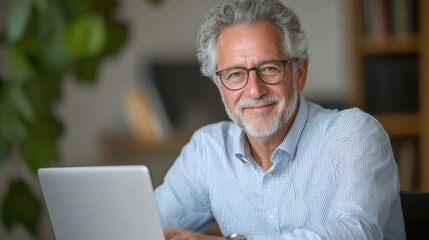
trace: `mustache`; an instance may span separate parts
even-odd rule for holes
[[[242,110],[243,108],[255,106],[259,105],[268,104],[279,103],[281,100],[279,96],[275,95],[266,95],[258,99],[250,98],[241,99],[236,105],[236,107],[238,110]]]

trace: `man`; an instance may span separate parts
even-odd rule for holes
[[[208,236],[198,233],[216,221],[227,239],[405,239],[405,233],[399,195],[398,173],[387,134],[375,119],[357,109],[340,111],[324,109],[317,105],[307,102],[301,94],[305,85],[308,66],[307,42],[298,18],[292,10],[275,0],[230,0],[219,5],[210,12],[200,30],[198,56],[203,74],[212,78],[218,88],[228,114],[233,122],[221,122],[206,126],[195,132],[165,177],[164,182],[155,192],[166,239],[226,239],[222,237]]]

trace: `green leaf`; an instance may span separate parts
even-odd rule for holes
[[[1,167],[1,163],[5,161],[10,156],[12,148],[12,146],[11,142],[6,139],[0,133],[0,165]]]
[[[0,31],[0,45],[3,45],[5,41],[5,33],[2,31]]]
[[[77,79],[87,83],[94,83],[96,79],[98,68],[103,57],[113,54],[117,53],[124,44],[128,36],[128,29],[126,25],[122,23],[115,21],[111,19],[106,19],[105,23],[107,29],[110,29],[106,33],[107,35],[105,45],[103,51],[100,56],[84,58],[76,63],[76,73]]]
[[[51,0],[48,4],[47,0],[33,0],[35,5],[38,10],[42,12],[45,11],[49,4],[55,3],[52,1]]]
[[[100,60],[99,58],[89,58],[79,62],[76,66],[76,75],[78,80],[89,83],[93,83],[95,82],[98,69],[98,67]]]
[[[90,56],[94,56],[100,53],[102,50],[104,46],[106,35],[105,23],[103,17],[100,16],[102,15],[96,14],[98,15],[94,15],[91,19],[91,27],[90,25],[91,32],[90,36],[88,40],[88,52]]]
[[[43,167],[47,167],[51,166],[59,161],[60,157],[57,147],[56,141],[57,139],[49,138],[45,136],[41,136],[34,138],[30,139],[28,138],[23,141],[19,143],[21,155],[24,160],[29,168],[35,175],[38,169]]]
[[[6,138],[3,132],[0,127],[0,164],[6,160],[10,155],[12,147],[12,144],[10,140]],[[0,126],[5,126],[1,116],[2,114],[2,107],[4,100],[4,91],[5,85],[0,75]]]
[[[29,101],[27,96],[23,90],[22,85],[20,84],[11,84],[10,91],[11,103],[14,105],[16,110],[18,114],[22,116],[25,120],[30,121],[34,120],[34,116],[35,114],[33,109]]]
[[[19,115],[16,108],[11,96],[10,88],[4,88],[0,90],[0,135],[2,135],[4,139],[11,141],[15,141],[16,140],[25,138],[27,135],[27,125]]]
[[[34,95],[38,94],[37,97],[37,101],[41,102],[45,105],[44,109],[48,109],[48,111],[52,111],[50,109],[52,104],[60,99],[61,95],[61,86],[62,80],[61,78],[49,75],[40,75],[34,82],[34,91],[29,85],[27,90],[28,94],[32,94],[33,91],[36,93]],[[42,105],[40,109],[44,108],[43,107]],[[37,88],[37,92],[36,91],[36,87]]]
[[[125,43],[127,38],[128,38],[128,30],[127,26],[123,23],[118,22],[110,19],[109,18],[106,22],[107,29],[110,29],[107,33],[106,45],[103,54],[107,55],[111,54],[115,54]]]
[[[33,99],[31,99],[25,86],[29,84],[18,82],[9,82],[8,84],[4,84],[0,91],[0,135],[5,139],[10,141],[14,141],[22,139],[27,137],[28,131],[28,124],[34,121],[35,117],[36,111]]]
[[[26,81],[30,79],[34,76],[36,70],[33,67],[25,54],[25,49],[20,48],[19,45],[14,45],[7,48],[6,49],[6,59],[10,72],[12,82],[13,81]]]
[[[40,217],[42,207],[40,201],[32,194],[30,190],[25,183],[20,180],[14,180],[10,185],[9,190],[7,194],[3,203],[2,210],[2,220],[6,228],[10,230],[14,224],[18,223],[22,223],[31,233],[35,234],[36,232],[38,221]]]
[[[66,29],[64,37],[65,45],[71,54],[73,56],[77,58],[86,57],[91,57],[100,54],[103,49],[105,43],[106,37],[106,28],[105,23],[103,17],[99,14],[88,14],[77,17]]]
[[[44,167],[48,167],[55,163],[59,161],[59,154],[57,146],[57,142],[63,131],[62,124],[51,114],[49,113],[39,117],[34,124],[30,125],[28,137],[22,140],[18,143],[20,152],[23,159],[35,174],[39,168]]]
[[[8,115],[3,114],[3,109],[0,109],[1,113],[0,114],[0,123],[2,124],[0,127],[0,134],[1,134],[7,139],[11,141],[22,139],[26,137],[27,135],[27,127],[25,123],[14,114]]]
[[[90,0],[92,1],[84,0],[73,0],[86,12],[93,12],[95,8],[98,11],[106,13],[110,15],[113,15],[115,10],[117,9],[118,5],[116,0]]]
[[[63,12],[60,7],[58,2],[56,1],[49,1],[47,12],[48,17],[50,20],[50,24],[52,24],[52,26],[55,32],[62,32],[65,27],[66,23],[66,20]]]
[[[154,5],[158,5],[162,3],[163,0],[146,0],[148,1]]]
[[[53,77],[60,78],[66,74],[70,67],[72,61],[71,57],[64,47],[63,45],[62,38],[58,35],[56,35],[47,40],[45,44],[40,47],[43,51],[40,56],[42,61],[43,69],[38,70],[43,71],[49,73]]]
[[[36,4],[41,6],[40,9],[40,14],[37,14],[34,22],[37,24],[31,25],[30,26],[37,30],[37,34],[40,40],[45,40],[50,37],[54,36],[61,33],[61,35],[66,24],[66,20],[63,12],[59,6],[58,1],[54,0],[35,0]],[[45,45],[49,45],[49,43],[43,42],[38,43],[43,46]]]
[[[31,0],[15,0],[11,1],[11,5],[7,16],[6,23],[6,30],[9,42],[14,42],[20,39],[24,32],[26,28],[31,12],[33,1]]]

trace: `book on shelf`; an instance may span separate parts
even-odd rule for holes
[[[416,55],[397,55],[393,56],[373,56],[364,58],[363,63],[363,73],[365,93],[364,99],[365,103],[365,108],[368,112],[376,113],[411,112],[417,112],[418,108],[418,64]]]
[[[369,36],[382,36],[393,35],[408,34],[417,32],[417,0],[361,0],[362,16],[362,34]]]
[[[165,139],[169,132],[168,133],[169,128],[165,126],[157,113],[156,108],[150,96],[145,89],[133,89],[131,90],[125,90],[123,93],[123,98],[124,110],[126,118],[127,119],[131,134],[137,139],[146,142],[159,142]]]
[[[406,34],[411,33],[417,32],[417,0],[390,0],[391,27],[391,31],[392,35]]]

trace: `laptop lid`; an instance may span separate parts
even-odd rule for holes
[[[100,167],[81,167],[49,168],[39,169],[38,174],[44,197],[55,235],[57,240],[97,240],[138,239],[165,240],[156,205],[148,169],[144,166],[102,166]]]

